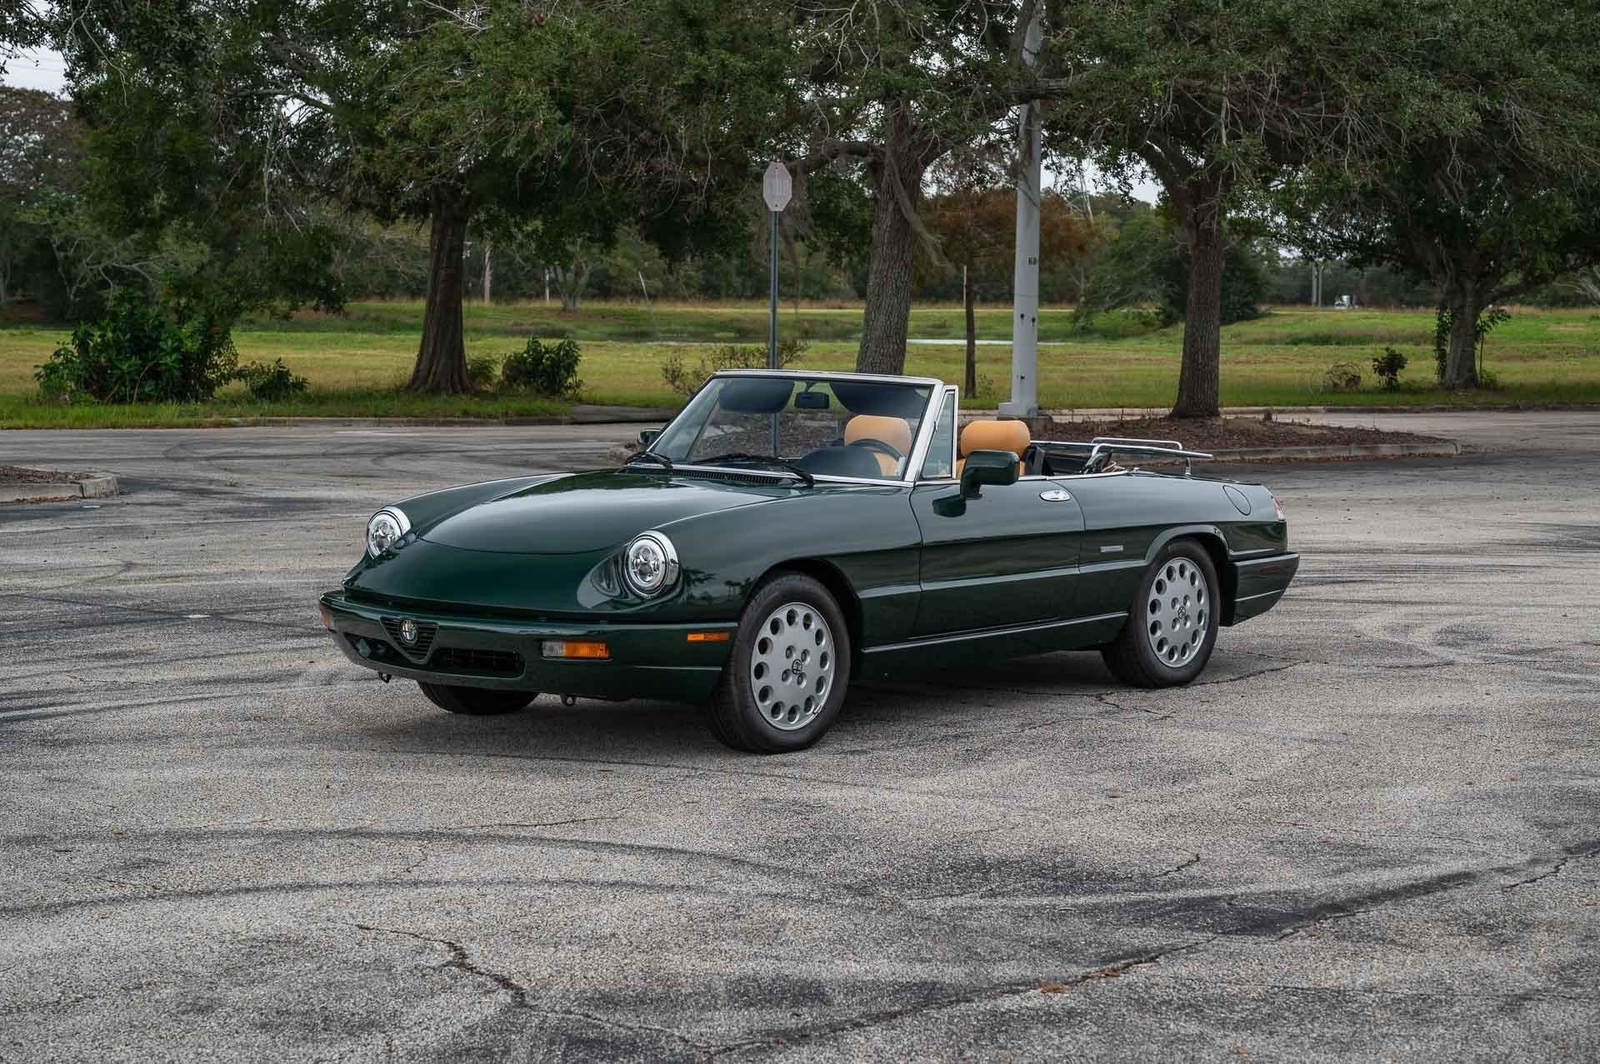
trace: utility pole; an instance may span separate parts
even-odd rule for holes
[[[491,304],[492,300],[492,241],[486,239],[485,244],[482,287],[483,285],[483,301],[486,306]]]
[[[1000,414],[1027,419],[1038,415],[1037,392],[1040,199],[1042,174],[1040,105],[1036,99],[1021,106],[1019,113],[1019,171],[1017,187],[1016,245],[1015,249],[1011,400],[1000,405]],[[1022,52],[1023,64],[1032,68],[1041,45],[1043,4],[1038,4],[1026,31]]]

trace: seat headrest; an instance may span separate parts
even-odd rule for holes
[[[975,450],[999,450],[1012,452],[1020,456],[1031,445],[1031,434],[1026,424],[1019,420],[975,420],[968,424],[961,433],[959,444],[960,455],[964,458]]]
[[[908,422],[901,417],[874,415],[856,415],[847,422],[844,431],[844,442],[849,444],[865,438],[875,439],[887,444],[904,455],[909,454],[912,447],[913,435]]]

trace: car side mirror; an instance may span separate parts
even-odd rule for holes
[[[661,433],[661,430],[649,429],[639,431],[638,438],[641,448],[648,448]]]
[[[962,497],[975,498],[979,496],[981,485],[1005,486],[1015,483],[1019,477],[1019,458],[1014,452],[1000,450],[974,450],[966,458],[960,480]]]

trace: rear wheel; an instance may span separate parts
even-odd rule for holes
[[[419,686],[426,697],[436,705],[452,714],[483,716],[504,714],[524,709],[538,696],[535,692],[498,690],[460,686],[433,684],[419,681]]]
[[[1115,640],[1101,649],[1106,664],[1116,677],[1129,685],[1157,688],[1189,683],[1203,672],[1215,644],[1219,619],[1218,581],[1215,566],[1205,548],[1188,539],[1173,542],[1162,550],[1146,571],[1124,629]]]
[[[786,573],[769,580],[756,590],[744,612],[728,663],[711,698],[707,717],[718,740],[735,749],[761,753],[788,752],[811,746],[828,730],[841,708],[848,684],[851,655],[848,629],[837,603],[819,582],[802,574]]]

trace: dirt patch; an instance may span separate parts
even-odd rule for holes
[[[0,484],[7,485],[36,484],[56,484],[81,481],[92,478],[96,474],[52,471],[10,466],[0,464]]]
[[[1208,419],[1143,418],[1120,421],[1085,421],[1057,425],[1051,435],[1054,439],[1088,440],[1095,436],[1119,436],[1181,441],[1187,447],[1207,452],[1251,448],[1294,447],[1333,445],[1442,442],[1439,438],[1373,428],[1319,425],[1280,420],[1267,421],[1250,417]]]

